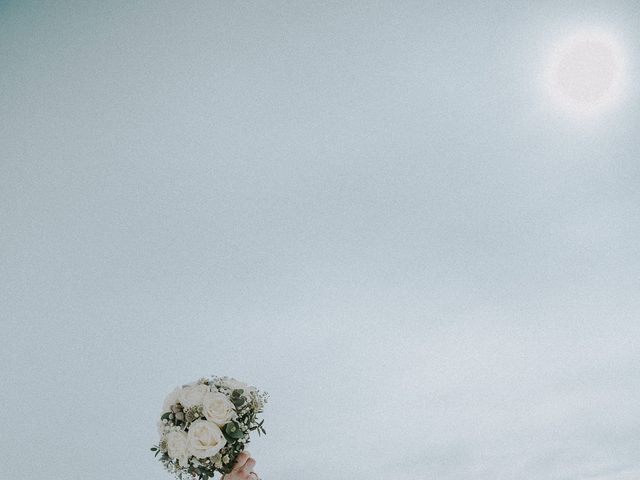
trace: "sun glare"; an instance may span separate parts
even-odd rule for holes
[[[598,29],[590,28],[576,31],[559,40],[554,46],[545,70],[545,83],[547,92],[555,105],[567,114],[582,117],[591,117],[604,112],[619,104],[623,94],[626,77],[626,67],[624,53],[620,43],[611,33]]]

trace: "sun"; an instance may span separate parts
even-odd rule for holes
[[[605,30],[594,28],[585,28],[573,32],[558,41],[552,49],[545,71],[545,84],[547,92],[555,106],[571,115],[583,117],[597,115],[618,105],[624,93],[627,69],[623,48],[615,36]]]

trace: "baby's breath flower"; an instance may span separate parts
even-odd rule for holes
[[[185,418],[187,422],[192,422],[201,417],[203,409],[201,405],[197,405],[191,408],[190,408],[185,411]]]

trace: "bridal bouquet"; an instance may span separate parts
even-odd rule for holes
[[[254,387],[229,377],[214,377],[204,378],[173,390],[165,399],[158,427],[160,438],[159,443],[151,448],[167,470],[181,480],[206,480],[214,477],[215,472],[227,473],[231,471],[236,457],[250,440],[250,431],[257,431],[259,435],[266,432],[263,427],[263,420],[258,420],[258,414],[262,413],[269,394],[261,392]]]

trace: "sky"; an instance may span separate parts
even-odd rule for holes
[[[111,480],[122,476],[148,480],[170,478],[148,450],[157,441],[156,422],[164,396],[176,386],[207,375],[231,375],[271,393],[264,415],[267,436],[254,439],[249,447],[263,480],[394,478],[398,480],[637,480],[640,476],[640,276],[640,118],[637,114],[640,3],[629,1],[510,1],[134,2],[130,1],[0,2],[0,315],[2,339],[0,467],[8,478]],[[578,28],[604,29],[616,38],[623,52],[627,83],[615,102],[595,115],[575,115],[546,90],[545,72],[563,38]]]

